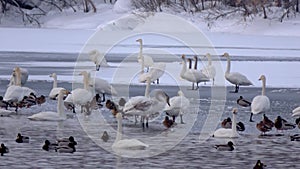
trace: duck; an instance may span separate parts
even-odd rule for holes
[[[135,150],[141,150],[145,149],[149,147],[150,146],[136,139],[122,139],[122,118],[123,118],[121,113],[117,113],[116,118],[118,123],[117,134],[115,141],[112,146],[112,148],[116,150],[120,149]]]
[[[231,66],[230,57],[228,53],[224,53],[223,56],[227,58],[227,68],[225,74],[225,79],[232,84],[236,85],[235,86],[235,91],[232,92],[234,93],[238,93],[239,89],[239,86],[246,86],[253,85],[253,83],[244,75],[238,72],[230,72]]]
[[[55,150],[58,145],[59,144],[50,143],[50,141],[49,140],[45,140],[44,145],[42,147],[43,150],[48,151]]]
[[[182,63],[182,68],[180,73],[180,77],[183,79],[184,79],[193,83],[195,83],[197,84],[197,88],[195,89],[193,84],[192,90],[197,90],[199,88],[198,85],[201,82],[208,82],[210,79],[204,74],[200,71],[198,70],[191,69],[187,69],[186,61],[185,56],[186,55],[182,55],[183,65]]]
[[[141,39],[137,39],[136,42],[139,42],[140,46],[140,49],[138,57],[137,56],[138,61],[142,66],[142,68],[146,67],[147,68],[147,72],[149,71],[150,67],[154,65],[154,62],[151,56],[147,55],[144,55],[143,52],[143,40]]]
[[[21,82],[21,86],[24,86],[26,83],[28,79],[29,73],[27,69],[25,68],[21,68],[20,66],[21,80],[20,78]],[[16,81],[15,78],[16,78],[14,73],[16,68],[14,68],[13,71],[12,75],[10,79],[10,84],[9,82],[8,86],[16,85]]]
[[[58,145],[55,149],[56,152],[61,153],[72,153],[76,152],[76,149],[74,144],[70,142],[68,143],[66,144],[68,145]]]
[[[226,144],[222,144],[216,145],[213,147],[220,151],[233,151],[234,149],[234,145],[232,141],[228,141],[228,143]]]
[[[74,138],[75,137],[71,136],[68,138],[63,138],[57,139],[57,143],[59,146],[63,145],[67,145],[68,143],[72,143],[73,145],[77,145],[77,143]]]
[[[277,130],[287,130],[294,129],[296,126],[293,124],[286,122],[288,121],[284,119],[280,116],[276,116],[278,117],[275,119],[274,125]]]
[[[212,85],[215,85],[215,83],[216,69],[212,63],[212,61],[210,53],[206,53],[208,54],[204,55],[208,60],[208,64],[201,70],[204,74],[212,80]]]
[[[95,63],[96,67],[96,71],[99,71],[100,69],[100,67],[108,67],[110,66],[107,62],[104,56],[100,54],[100,53],[97,49],[93,49],[95,50],[92,50],[89,52],[88,53],[90,60]]]
[[[269,128],[273,128],[274,126],[274,122],[268,118],[264,113],[263,115],[263,123]]]
[[[247,107],[251,106],[251,102],[246,100],[246,99],[243,98],[243,96],[240,96],[237,100],[237,104],[243,107]]]
[[[95,94],[102,94],[102,98],[101,102],[103,102],[107,99],[105,99],[105,95],[117,96],[118,94],[117,90],[107,81],[101,78],[96,78],[98,77],[92,78],[90,77],[90,73],[88,73],[89,84],[93,86],[95,91]]]
[[[175,122],[172,120],[170,120],[168,116],[165,116],[165,118],[163,122],[163,125],[167,128],[168,128],[172,127]]]
[[[36,98],[36,102],[39,106],[44,103],[46,102],[46,97],[44,95],[40,95],[42,96]]]
[[[3,144],[5,143],[1,143],[0,152],[2,157],[5,153],[9,153],[9,149]]]
[[[230,117],[229,117],[225,119],[221,122],[221,127],[224,128],[232,128],[232,122]],[[242,122],[238,122],[236,125],[237,131],[244,131],[245,130],[245,126]]]
[[[57,87],[57,74],[55,73],[53,73],[48,76],[53,78],[53,85],[48,97],[49,97],[49,99],[53,100],[57,100],[57,97],[59,93],[62,89],[66,89],[62,87]]]
[[[29,139],[30,140],[28,136],[23,136],[19,133],[18,132],[17,137],[15,141],[18,143],[29,143]]]
[[[239,137],[239,134],[237,133],[236,122],[236,115],[238,111],[238,109],[237,108],[233,108],[232,112],[233,114],[232,127],[231,129],[225,128],[220,128],[216,130],[213,134],[213,137],[228,138],[234,138]]]
[[[58,97],[57,107],[57,111],[56,112],[50,111],[38,112],[40,113],[34,114],[28,117],[29,120],[42,121],[62,121],[66,120],[66,116],[63,105],[63,99],[64,95],[68,95],[70,92],[68,90],[64,89],[62,89],[59,94]]]
[[[90,111],[88,108],[88,105],[92,100],[94,96],[92,91],[91,90],[89,83],[89,75],[87,71],[83,71],[78,74],[83,76],[83,83],[84,87],[82,88],[77,88],[71,91],[71,94],[70,94],[65,98],[64,102],[71,103],[75,105],[80,105],[81,107],[81,113],[84,113],[84,107],[87,113],[91,112]]]
[[[170,105],[169,101],[169,97],[164,91],[160,89],[153,89],[149,95],[150,86],[150,82],[151,84],[150,78],[147,78],[147,83],[145,91],[145,96],[139,96],[131,97],[128,101],[124,106],[123,110],[125,115],[134,115],[141,116],[142,118],[142,126],[144,129],[145,120],[146,118],[146,126],[148,129],[148,117],[153,114],[155,113],[163,110],[166,104]]]
[[[103,106],[100,101],[100,95],[98,94],[96,94],[93,98],[91,102],[90,102],[88,106],[90,108],[88,109],[95,110],[96,110],[102,107],[103,107]]]
[[[252,118],[253,114],[266,113],[270,110],[270,102],[269,98],[265,95],[266,82],[266,78],[265,75],[261,75],[259,79],[260,80],[262,81],[262,94],[260,95],[255,96],[252,101],[251,105],[251,109],[250,122],[253,122]]]
[[[183,119],[183,115],[185,111],[189,108],[190,102],[184,95],[184,94],[180,89],[178,92],[178,96],[176,96],[172,97],[169,101],[170,102],[170,106],[168,105],[166,105],[163,111],[166,112],[167,115],[173,118],[174,123],[177,116],[180,116],[181,124],[184,124]]]
[[[0,108],[5,108],[3,109],[7,110],[9,105],[10,105],[8,102],[3,100],[3,96],[0,96]]]
[[[296,119],[295,122],[299,129],[300,127],[300,117]]]
[[[260,131],[262,132],[261,135],[265,135],[265,133],[270,131],[273,129],[267,125],[262,121],[260,121],[260,122],[256,124],[256,128]]]
[[[259,160],[258,159],[254,167],[252,168],[255,169],[262,169],[267,166],[264,164]]]
[[[300,134],[295,134],[291,136],[290,135],[291,141],[300,141]]]
[[[118,107],[117,106],[113,101],[109,100],[107,100],[106,102],[106,106],[110,111],[111,109],[112,116],[113,114],[114,118],[119,111]]]
[[[107,132],[108,131],[104,131],[102,137],[101,135],[101,139],[105,142],[107,142],[109,140],[109,136]]]

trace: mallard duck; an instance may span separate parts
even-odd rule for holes
[[[293,124],[289,123],[284,119],[280,117],[282,116],[277,116],[277,119],[276,117],[274,125],[277,130],[285,130],[294,129],[296,126]]]
[[[218,149],[216,150],[225,151],[233,151],[234,149],[234,148],[233,144],[234,146],[233,142],[229,141],[227,144],[219,145],[215,145],[214,148]]]
[[[46,151],[55,150],[55,148],[59,145],[57,144],[50,143],[50,141],[49,140],[45,140],[45,142],[43,146],[42,145],[42,149]]]
[[[5,155],[3,154],[5,153],[9,153],[9,149],[2,143],[0,149],[1,156]]]
[[[29,137],[26,136],[22,136],[19,132],[17,135],[16,142],[19,143],[29,143]]]
[[[77,143],[74,138],[75,137],[71,136],[68,138],[63,138],[57,139],[57,143],[59,146],[64,145],[68,145],[70,143],[74,144],[72,145],[77,145]]]
[[[250,102],[246,100],[241,96],[240,96],[238,100],[237,98],[237,104],[243,107],[247,107],[251,106],[251,102]]]
[[[268,127],[263,121],[259,121],[261,122],[257,123],[256,128],[263,133],[260,135],[264,135],[266,132],[271,131],[272,128]]]
[[[163,125],[168,128],[172,127],[174,123],[174,121],[172,120],[170,120],[168,116],[165,116],[165,120],[163,121]]]
[[[109,136],[107,132],[108,131],[104,131],[102,136],[101,139],[105,142],[107,142],[109,140]]]
[[[55,149],[56,152],[63,153],[72,153],[76,152],[76,149],[74,144],[70,142],[66,145],[58,145]]]
[[[270,128],[274,127],[274,122],[269,119],[264,113],[263,115],[263,122],[266,126]]]

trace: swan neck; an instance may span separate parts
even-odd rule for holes
[[[231,66],[231,62],[229,56],[227,58],[227,66],[226,73],[230,73]]]
[[[15,85],[17,86],[21,86],[21,75],[19,71],[16,71],[15,77],[16,75],[15,80]]]
[[[197,66],[198,60],[196,57],[195,60],[194,69],[197,70]]]
[[[53,77],[54,81],[53,82],[53,88],[57,88],[57,77]]]
[[[118,119],[117,122],[118,120],[118,125],[117,132],[116,141],[114,142],[117,142],[121,140],[122,138],[122,119]]]
[[[59,93],[58,97],[57,110],[58,113],[60,117],[65,117],[64,109],[63,98],[63,93]]]
[[[184,59],[182,63],[182,69],[180,75],[181,77],[184,76],[184,75],[187,70],[186,64],[186,60]]]
[[[145,95],[145,97],[149,97],[150,89],[151,82],[150,79],[147,79],[146,82]]]
[[[83,75],[83,77],[84,89],[88,90],[89,88],[89,79],[87,75]]]
[[[141,73],[145,72],[144,71],[145,66],[143,52],[142,53],[143,49],[143,45],[141,41],[140,44],[139,58],[141,59]]]
[[[262,81],[262,95],[265,95],[266,81],[264,78]]]
[[[236,114],[233,114],[232,127],[233,134],[234,133],[238,132],[236,130],[236,122],[237,124],[236,118]]]
[[[208,65],[212,65],[212,61],[211,56],[208,56]]]

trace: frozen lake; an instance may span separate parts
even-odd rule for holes
[[[111,148],[115,138],[116,121],[112,116],[110,112],[105,108],[95,111],[88,117],[78,114],[74,115],[69,112],[69,119],[63,122],[34,122],[27,119],[29,115],[45,110],[56,110],[56,102],[49,100],[41,106],[35,106],[29,109],[21,109],[19,113],[10,117],[1,117],[0,140],[10,148],[10,153],[2,157],[1,167],[18,168],[140,168],[239,168],[252,168],[259,158],[269,168],[296,168],[299,154],[299,142],[291,142],[289,135],[299,133],[299,128],[284,132],[282,136],[261,137],[255,126],[261,119],[261,114],[254,116],[255,123],[249,123],[250,110],[246,108],[237,107],[236,99],[241,95],[249,100],[260,93],[260,83],[257,79],[262,73],[267,75],[267,94],[271,101],[272,110],[266,115],[273,120],[279,115],[291,122],[295,120],[291,115],[291,111],[300,104],[298,100],[300,91],[298,82],[300,77],[299,73],[295,71],[300,62],[296,61],[292,62],[287,60],[253,60],[249,61],[233,59],[232,70],[243,72],[254,82],[255,87],[241,87],[238,94],[227,92],[233,88],[230,84],[227,88],[220,86],[211,88],[209,83],[200,87],[199,92],[188,90],[191,84],[179,79],[177,74],[180,70],[179,57],[167,63],[167,72],[172,72],[162,78],[160,85],[153,85],[151,89],[162,88],[172,97],[177,93],[179,85],[186,94],[192,103],[188,111],[184,116],[185,124],[179,124],[169,131],[161,123],[165,115],[164,112],[148,124],[149,128],[143,132],[139,123],[135,125],[130,119],[123,119],[123,132],[129,138],[136,138],[150,145],[149,149],[137,152],[126,152],[118,157]],[[77,55],[73,54],[18,53],[1,53],[0,57],[5,59],[0,60],[0,95],[4,94],[12,68],[18,65],[28,69],[30,73],[29,82],[25,85],[34,89],[40,94],[48,95],[52,84],[49,74],[55,71],[58,75],[59,85],[72,90],[71,82],[73,78],[74,67]],[[136,62],[126,62],[121,64],[122,57],[114,60],[107,59],[111,67],[102,69],[96,75],[112,82],[120,95],[111,99],[116,100],[125,95],[133,96],[144,94],[144,84],[138,84],[134,73],[140,69]],[[212,147],[216,144],[226,144],[229,139],[218,139],[210,137],[211,132],[220,127],[219,122],[227,117],[231,117],[231,111],[234,106],[239,108],[238,121],[242,121],[247,129],[241,133],[241,137],[233,140],[236,149],[232,152],[223,152],[217,151]],[[41,147],[45,139],[53,141],[57,138],[70,136],[74,136],[78,144],[76,153],[70,154],[61,154],[43,151]],[[30,144],[17,144],[14,140],[18,132],[31,137]],[[94,69],[94,65],[87,60],[83,60],[80,64],[79,70],[89,70]],[[108,142],[103,142],[100,138],[104,130],[109,132],[110,138]],[[124,73],[119,76],[113,76],[114,72],[123,72],[127,70],[133,74]],[[140,158],[128,158],[123,156],[134,156],[134,153],[138,154]],[[221,60],[222,69],[225,65],[225,60]],[[274,129],[269,134],[275,134],[278,132]],[[211,93],[219,93],[218,98]],[[127,87],[129,87],[129,93],[125,93]],[[125,81],[131,78],[132,81]]]

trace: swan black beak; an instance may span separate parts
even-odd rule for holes
[[[99,71],[100,69],[100,65],[96,65],[96,71]]]

